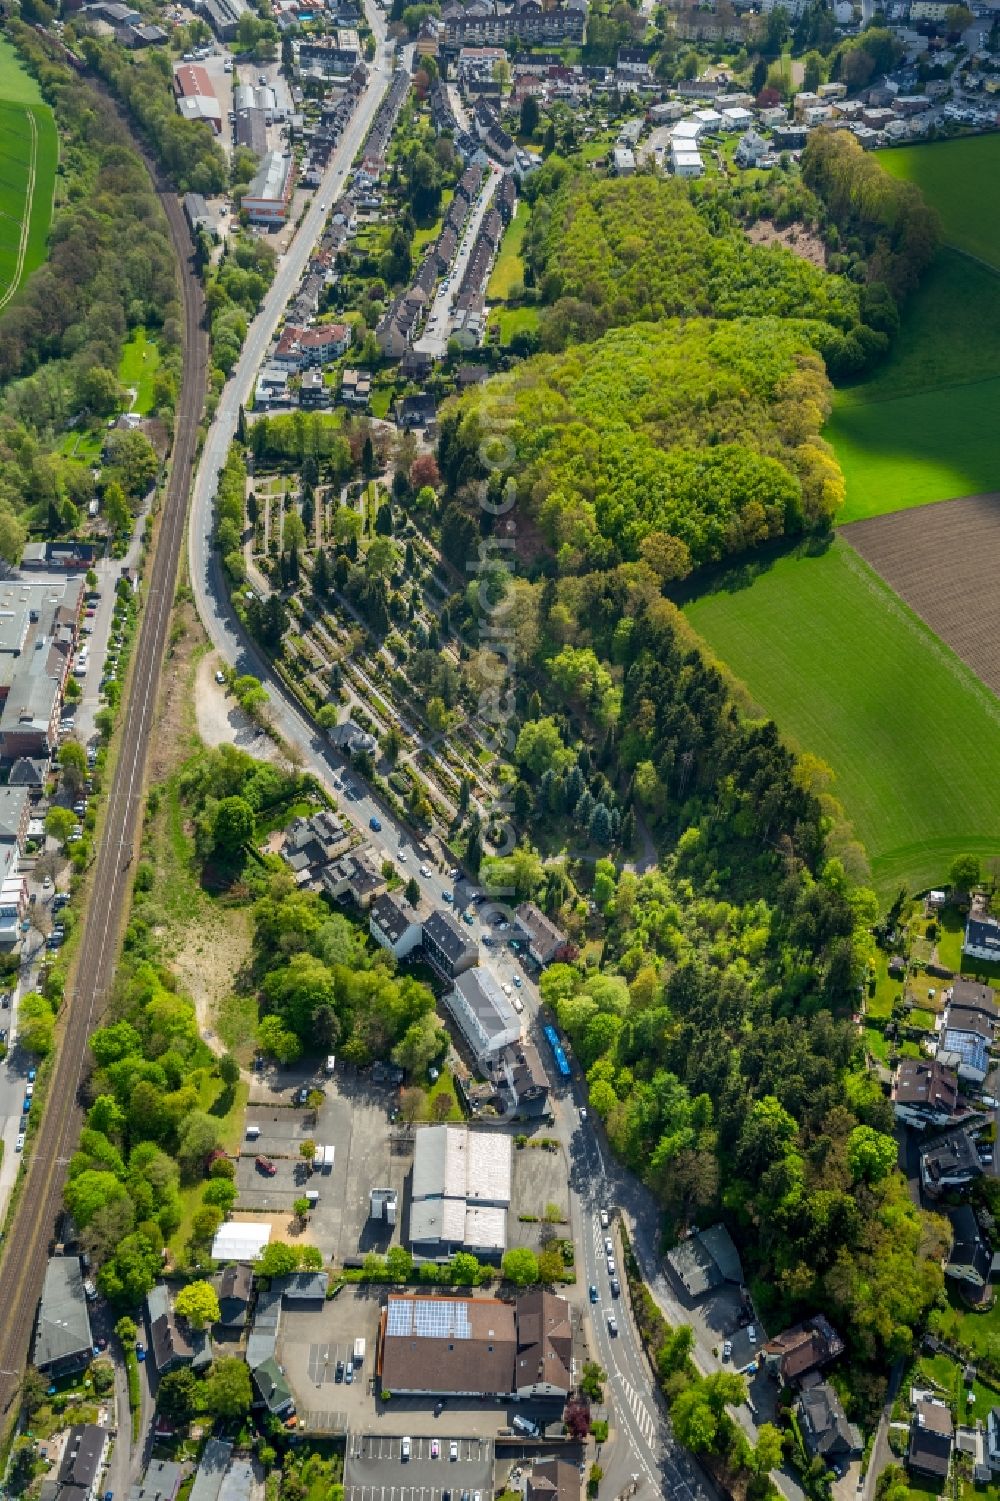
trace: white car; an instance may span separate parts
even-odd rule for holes
[[[403,1460],[409,1460],[411,1456],[411,1440],[408,1436],[402,1438],[401,1443],[400,1458]]]
[[[607,1316],[607,1325],[609,1334],[613,1337],[617,1337],[618,1331],[618,1327],[616,1318],[614,1314],[609,1312]]]
[[[17,1136],[15,1147],[15,1151],[19,1153],[22,1152],[25,1144],[25,1132],[20,1132]]]
[[[605,1253],[609,1256],[613,1255],[614,1249],[613,1243],[611,1237],[605,1237],[604,1243]]]
[[[425,864],[421,864],[419,868],[420,876],[426,879],[430,878],[432,874],[431,868]]]
[[[616,1276],[616,1266],[614,1258],[612,1255],[607,1255],[607,1268],[609,1276]]]
[[[25,1096],[29,1099],[33,1097],[34,1089],[34,1083],[28,1082],[25,1087]]]
[[[504,983],[502,987],[504,993],[507,997],[511,997],[513,993],[512,986],[508,983]]]
[[[449,1448],[449,1461],[457,1461],[459,1456],[458,1445],[456,1440],[451,1440]]]
[[[605,1229],[609,1227],[609,1215],[607,1210],[603,1209],[600,1212],[600,1226]]]
[[[217,670],[215,673],[215,680],[217,684],[221,685],[225,683],[225,673],[221,670]]]
[[[757,1328],[754,1324],[750,1324],[747,1329],[747,1335],[750,1345],[756,1345],[758,1338]]]

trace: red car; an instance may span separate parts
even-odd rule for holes
[[[256,1166],[260,1172],[268,1176],[274,1176],[277,1170],[276,1166],[272,1160],[265,1156],[260,1155],[255,1158]]]

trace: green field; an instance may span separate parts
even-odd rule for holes
[[[1000,852],[1000,787],[991,769],[1000,762],[1000,705],[968,670],[843,542],[835,542],[823,555],[783,558],[750,585],[704,596],[685,607],[692,624],[797,747],[822,756],[836,774],[835,789],[869,854],[875,886],[885,896],[903,884],[915,892],[941,880],[953,855],[968,850],[986,857]]]
[[[159,348],[148,336],[144,327],[137,328],[123,350],[118,374],[121,384],[136,393],[131,410],[145,416],[153,409],[153,382],[160,363]]]
[[[1000,193],[996,190],[1000,171],[1000,136],[990,134],[954,140],[928,143],[879,152],[879,164],[893,175],[916,184],[941,217],[946,242],[956,246],[1000,269]]]
[[[45,260],[52,205],[52,196],[58,159],[58,140],[51,108],[44,102],[35,81],[20,65],[13,47],[0,37],[0,308],[29,274]],[[27,218],[27,234],[22,228]]]
[[[965,386],[951,386],[895,400],[860,404],[835,397],[833,415],[823,434],[832,443],[846,480],[848,498],[836,521],[845,523],[905,508],[1000,488],[1000,442],[997,435],[997,414],[1000,409],[1000,378]]]
[[[1000,487],[1000,451],[995,434],[997,404],[1000,399],[1000,276],[955,251],[943,251],[904,310],[902,325],[888,358],[864,381],[835,392],[833,416],[824,433],[834,447],[847,482],[847,501],[838,521],[843,522]]]

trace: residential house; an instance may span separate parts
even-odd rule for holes
[[[360,849],[344,855],[323,870],[321,877],[322,886],[331,897],[341,900],[349,896],[362,910],[367,910],[373,901],[387,890],[387,881],[381,870],[381,865],[367,849]]]
[[[299,394],[299,406],[305,410],[318,410],[329,406],[331,401],[331,392],[325,383],[322,371],[318,369],[306,370],[301,378]]]
[[[822,1458],[830,1467],[848,1463],[862,1452],[863,1444],[860,1432],[848,1419],[836,1391],[826,1382],[821,1381],[809,1387],[800,1394],[798,1401],[798,1414],[804,1444],[811,1457]]]
[[[613,149],[611,156],[611,167],[614,175],[621,177],[634,175],[636,164],[634,152],[630,148],[618,146]]]
[[[233,1450],[233,1444],[214,1438],[209,1438],[202,1453],[188,1501],[218,1501],[223,1481]]]
[[[779,152],[786,151],[794,151],[803,149],[807,141],[808,131],[806,125],[779,125],[774,127],[772,133],[772,139],[775,150]]]
[[[1000,1407],[994,1406],[990,1411],[986,1420],[986,1457],[990,1470],[994,1472],[1000,1471]]]
[[[79,1256],[53,1256],[48,1259],[36,1325],[32,1360],[37,1369],[52,1378],[67,1375],[83,1369],[93,1357],[93,1340]]]
[[[195,1351],[185,1332],[179,1328],[166,1284],[161,1282],[154,1285],[147,1294],[146,1301],[147,1318],[150,1335],[150,1349],[158,1375],[184,1365],[191,1365]]]
[[[425,955],[433,967],[446,979],[454,979],[478,963],[478,948],[452,915],[436,909],[423,923],[423,944]]]
[[[563,956],[569,944],[566,935],[534,903],[524,902],[517,907],[515,915],[517,932],[527,945],[530,956],[539,966],[544,967]]]
[[[949,1470],[954,1429],[951,1413],[943,1402],[927,1398],[919,1398],[916,1403],[911,1424],[907,1464],[912,1471],[941,1480],[946,1478]]]
[[[531,1042],[522,1038],[515,1044],[502,1050],[490,1063],[489,1076],[496,1092],[495,1105],[500,1115],[510,1119],[536,1119],[546,1113],[548,1106],[548,1079],[537,1051]]]
[[[704,1230],[696,1230],[667,1253],[667,1262],[678,1280],[690,1297],[697,1298],[728,1282],[740,1287],[743,1283],[743,1269],[737,1249],[724,1225],[719,1223]]]
[[[348,405],[358,407],[367,407],[371,393],[371,376],[369,372],[350,367],[342,372],[340,395],[342,400]]]
[[[901,1060],[894,1075],[891,1094],[896,1120],[922,1132],[929,1126],[940,1128],[947,1126],[958,1113],[958,1077],[956,1071],[944,1066],[939,1060],[915,1059],[906,1058]]]
[[[801,1382],[803,1378],[835,1359],[843,1352],[845,1343],[823,1314],[815,1316],[786,1330],[763,1345],[764,1365],[768,1373],[785,1385]]]
[[[436,420],[437,404],[432,396],[425,394],[418,394],[397,398],[395,406],[397,426],[403,431],[424,430]]]
[[[150,1458],[141,1481],[133,1483],[129,1492],[128,1501],[176,1501],[183,1477],[183,1471],[180,1465],[174,1461]]]
[[[952,1020],[954,1012],[976,1014],[982,1017],[995,1030],[1000,1021],[1000,1012],[994,991],[987,985],[959,978],[953,981],[948,997],[949,1005],[949,1025],[963,1025]]]
[[[577,1466],[559,1458],[536,1460],[529,1470],[525,1484],[525,1501],[580,1501],[580,1474]]]
[[[935,1197],[947,1191],[964,1189],[982,1174],[982,1165],[975,1146],[966,1130],[958,1130],[927,1144],[920,1151],[920,1167],[921,1179],[925,1192]]]
[[[351,756],[363,753],[374,754],[378,746],[376,738],[364,730],[349,718],[328,730],[329,741],[346,755]]]
[[[252,1293],[253,1279],[249,1264],[235,1263],[224,1268],[218,1276],[216,1288],[220,1307],[219,1329],[231,1333],[241,1333],[246,1323]]]
[[[944,1269],[947,1280],[959,1284],[960,1291],[972,1304],[981,1304],[991,1296],[992,1252],[983,1237],[974,1212],[969,1205],[961,1205],[947,1212],[952,1228],[953,1240]]]
[[[618,81],[626,86],[640,86],[651,85],[654,81],[651,62],[651,53],[647,48],[630,46],[619,48],[615,70]]]
[[[936,1057],[943,1065],[957,1070],[959,1080],[974,1085],[982,1085],[990,1068],[989,1045],[987,1038],[981,1034],[981,1020],[976,1018],[976,1030],[946,1026],[938,1043]]]
[[[73,1425],[69,1430],[59,1467],[54,1480],[43,1483],[41,1494],[45,1501],[96,1501],[101,1492],[100,1482],[107,1457],[111,1436],[109,1430],[92,1423]]]
[[[736,148],[735,159],[736,165],[744,169],[756,167],[762,158],[769,154],[771,148],[768,142],[755,129],[748,129],[741,138]]]
[[[421,944],[423,935],[420,916],[400,895],[387,891],[372,903],[369,918],[369,930],[371,935],[380,946],[388,950],[398,959],[408,956]]]
[[[260,1364],[250,1374],[258,1396],[252,1405],[256,1408],[265,1407],[269,1414],[276,1417],[288,1417],[294,1410],[294,1399],[292,1391],[282,1369],[275,1358],[271,1357]]]
[[[347,827],[331,809],[323,809],[308,818],[297,818],[289,827],[284,840],[283,857],[295,876],[297,884],[302,885],[318,877],[319,871],[350,848],[351,836]]]

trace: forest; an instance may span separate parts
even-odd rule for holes
[[[710,317],[724,319],[771,316],[798,320],[834,376],[861,368],[887,350],[887,334],[866,322],[860,288],[843,277],[832,275],[780,246],[753,246],[730,216],[713,212],[711,196],[693,197],[684,183],[672,178],[601,179],[574,171],[552,159],[537,177],[549,173],[554,181],[538,190],[525,242],[526,275],[544,303],[540,329],[543,349],[557,350],[576,340],[595,338],[611,326],[674,317]]]
[[[692,319],[613,330],[594,343],[575,346],[560,355],[536,357],[444,409],[438,458],[450,491],[457,495],[486,474],[478,456],[482,439],[501,432],[517,453],[514,478],[524,510],[540,525],[563,573],[644,556],[668,578],[774,538],[828,527],[844,495],[841,474],[819,432],[829,408],[830,386],[803,321],[760,318],[726,322]]]
[[[59,451],[62,434],[78,420],[119,410],[120,391],[117,375],[123,347],[133,329],[142,326],[158,339],[162,357],[155,379],[154,402],[159,414],[169,422],[176,398],[180,366],[180,315],[175,267],[165,220],[144,167],[113,110],[62,63],[51,59],[34,33],[14,20],[9,32],[56,114],[61,154],[49,256],[0,316],[0,556],[17,559],[28,526],[55,532],[73,530],[93,493],[92,460],[77,460]]]

